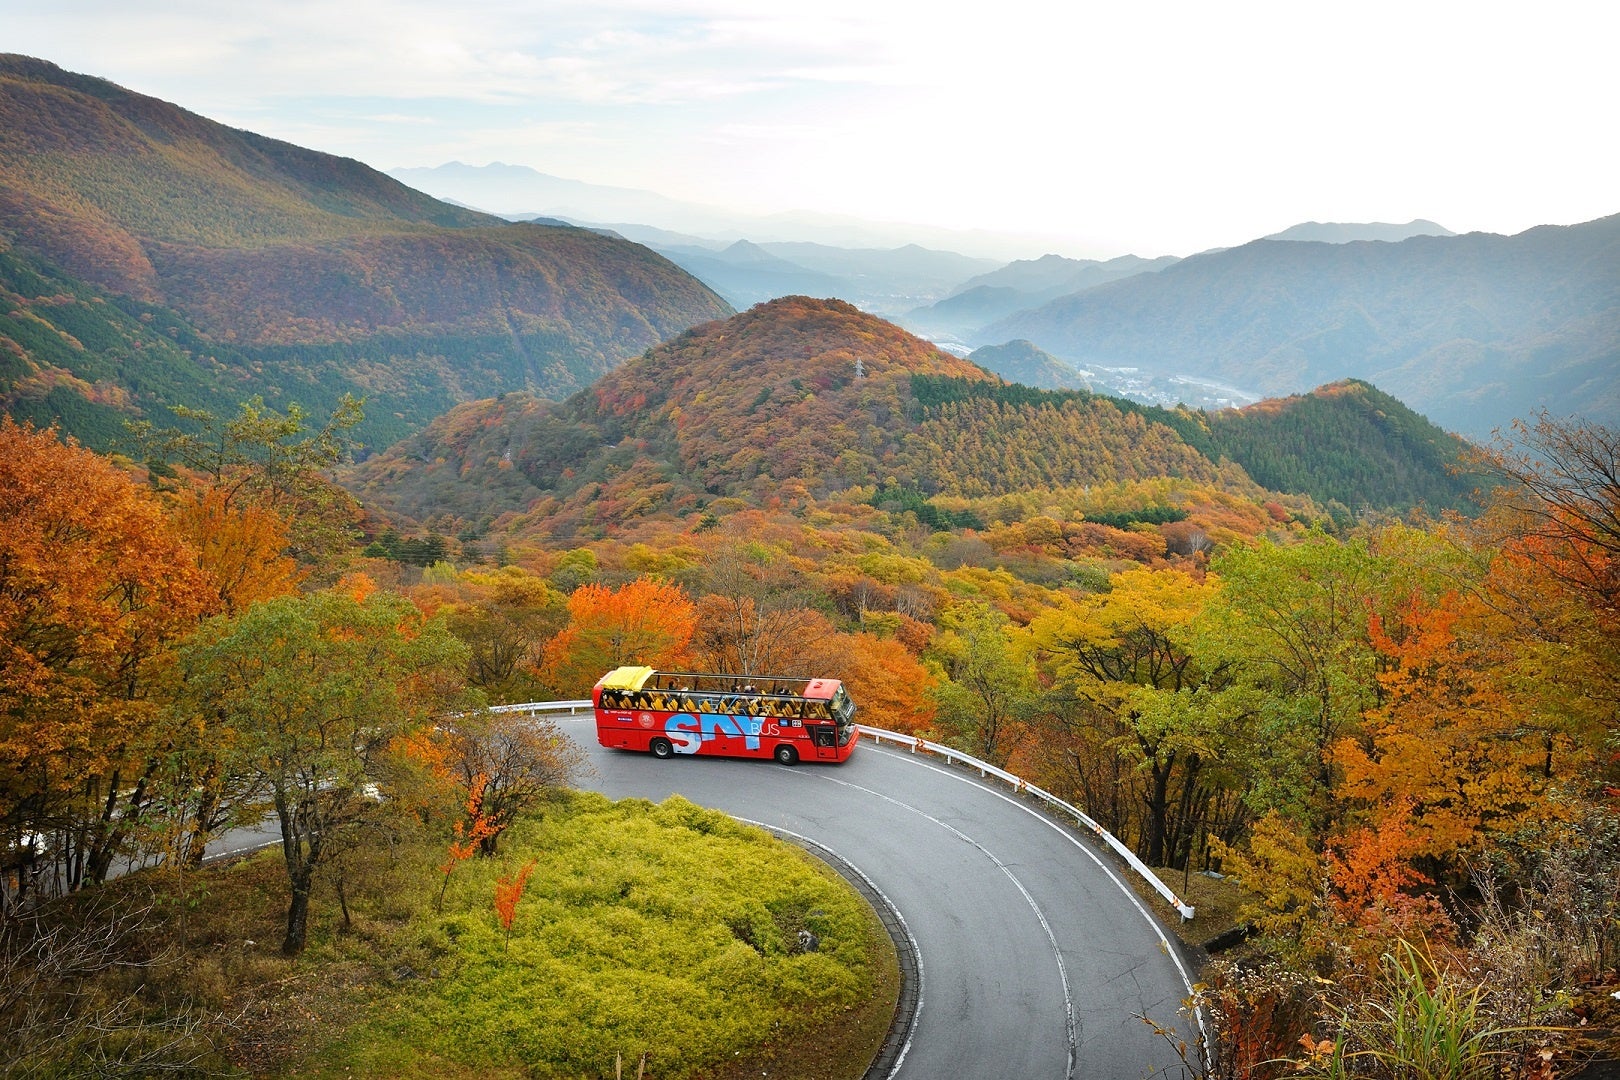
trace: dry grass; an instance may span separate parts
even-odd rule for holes
[[[1132,873],[1126,878],[1168,930],[1190,945],[1198,945],[1239,925],[1238,910],[1254,898],[1230,880],[1210,877],[1197,872],[1187,875],[1180,869],[1160,867],[1154,870],[1162,881],[1195,908],[1195,918],[1187,920],[1144,881]]]

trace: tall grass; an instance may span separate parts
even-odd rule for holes
[[[1428,954],[1401,940],[1394,952],[1385,956],[1383,970],[1371,996],[1340,1014],[1338,1038],[1318,1043],[1305,1041],[1312,1058],[1302,1074],[1336,1080],[1352,1077],[1380,1077],[1395,1080],[1493,1080],[1514,1053],[1508,1039],[1520,1031],[1493,1025],[1485,1008],[1486,986],[1463,985],[1443,971]]]

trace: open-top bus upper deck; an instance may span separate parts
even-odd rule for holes
[[[661,672],[649,667],[627,666],[606,673],[593,690],[599,741],[605,746],[648,751],[663,758],[679,753],[775,758],[786,765],[802,759],[844,761],[859,737],[854,726],[855,705],[838,679],[689,672]]]

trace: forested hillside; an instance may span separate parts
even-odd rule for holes
[[[523,514],[523,528],[557,536],[593,535],[651,514],[688,513],[717,498],[740,498],[752,505],[803,504],[852,489],[882,487],[946,503],[1167,478],[1258,496],[1263,488],[1307,497],[1341,515],[1365,508],[1400,511],[1423,502],[1435,509],[1464,506],[1474,484],[1449,473],[1466,447],[1370,387],[1332,388],[1296,400],[1239,414],[1160,409],[1080,391],[1044,391],[1003,381],[845,303],[794,297],[763,304],[728,320],[701,326],[608,374],[589,390],[555,405],[517,394],[460,406],[421,433],[356,468],[347,482],[369,505],[452,532],[482,534],[503,515]],[[1270,479],[1255,483],[1250,461]]]
[[[1047,400],[1033,394],[942,392],[933,381],[1000,387],[997,378],[843,302],[791,297],[765,304],[725,321],[700,326],[616,370],[566,403],[550,405],[515,395],[460,407],[425,431],[356,469],[352,486],[369,502],[417,518],[447,514],[474,521],[542,502],[554,515],[547,528],[570,530],[729,496],[798,502],[854,487],[884,483],[924,494],[969,498],[1016,491],[1169,476],[1213,481],[1216,467],[1138,409],[1089,395]]]
[[[1355,509],[1423,505],[1432,511],[1469,507],[1482,477],[1463,464],[1470,448],[1459,437],[1443,432],[1391,396],[1360,380],[1347,380],[1318,388],[1310,393],[1206,414],[1210,448],[1218,455],[1239,462],[1256,482],[1272,490],[1309,493],[1321,502],[1334,501]]]
[[[695,323],[729,313],[726,303],[680,269],[640,245],[574,228],[510,223],[433,200],[363,165],[219,125],[175,106],[28,57],[2,56],[0,71],[0,241],[26,269],[8,266],[6,284],[13,312],[27,306],[49,323],[40,298],[101,289],[100,298],[169,325],[191,365],[220,365],[219,378],[272,401],[309,400],[352,389],[373,399],[366,439],[384,445],[458,401],[520,388],[559,398],[588,384],[615,364]],[[138,372],[122,378],[135,347],[126,332],[108,328],[34,357],[38,335],[7,336],[20,365],[0,391],[26,415],[72,417],[113,409],[135,415],[165,400]],[[102,321],[63,309],[54,313],[82,327]],[[55,414],[38,389],[57,387]],[[105,445],[102,422],[84,435]],[[87,396],[77,388],[100,383],[105,388]]]
[[[1025,340],[1014,340],[1001,345],[983,346],[970,354],[969,359],[1009,381],[1036,388],[1056,390],[1079,388],[1091,389],[1085,379],[1077,369]]]

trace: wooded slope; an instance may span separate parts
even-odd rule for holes
[[[406,431],[459,400],[520,388],[559,397],[584,387],[616,363],[688,327],[729,313],[729,307],[696,279],[639,244],[568,227],[515,224],[436,201],[360,163],[222,126],[171,104],[28,57],[0,55],[0,240],[33,274],[173,311],[196,337],[219,347],[218,362],[247,369],[241,382],[255,393],[295,396],[301,384],[325,393],[339,385],[374,399],[373,417],[396,415]],[[60,384],[86,374],[72,365],[44,365],[36,356],[23,376]],[[118,359],[86,345],[83,369]],[[372,429],[373,442],[404,434],[400,427]],[[140,392],[113,381],[130,394],[129,410],[138,413]],[[11,295],[36,299],[15,282]]]

